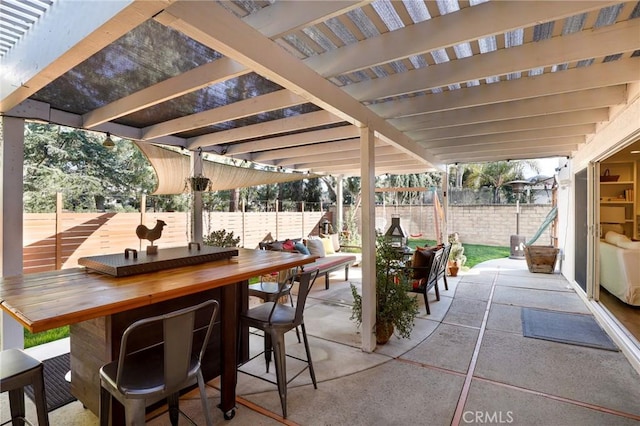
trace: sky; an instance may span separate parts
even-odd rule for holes
[[[563,157],[552,157],[554,158],[538,159],[536,161],[541,169],[538,173],[534,171],[528,167],[525,166],[524,175],[525,179],[538,175],[553,176],[556,172],[556,168],[564,165],[567,159]]]

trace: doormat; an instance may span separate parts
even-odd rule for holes
[[[44,367],[44,378],[47,407],[48,412],[52,411],[76,400],[76,399],[70,392],[70,383],[65,380],[65,376],[70,370],[70,354],[68,353],[49,359],[43,361]],[[25,386],[25,394],[34,402],[34,392],[32,386]]]
[[[602,329],[591,315],[561,312],[529,308],[522,308],[521,321],[522,319],[523,336],[528,337],[564,343],[614,351],[619,351],[616,345]]]

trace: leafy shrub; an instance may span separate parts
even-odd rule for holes
[[[241,239],[240,237],[234,237],[234,232],[232,231],[229,233],[224,229],[220,230],[214,231],[204,238],[204,244],[209,246],[224,247],[237,247]]]

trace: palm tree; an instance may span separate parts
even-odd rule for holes
[[[539,169],[537,162],[533,160],[524,160],[522,161],[502,161],[490,163],[475,164],[467,165],[467,169],[471,170],[466,180],[462,185],[478,189],[484,185],[493,189],[493,203],[500,204],[500,196],[508,182],[523,179],[523,172],[526,166],[537,172]]]

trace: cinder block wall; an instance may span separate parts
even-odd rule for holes
[[[466,243],[502,246],[509,246],[510,236],[516,234],[516,205],[474,205],[472,206],[449,206],[449,220],[447,225],[449,232],[459,232],[462,241]],[[523,236],[528,240],[535,234],[544,221],[552,207],[551,205],[542,205],[529,204],[520,206],[519,223],[519,235]],[[535,243],[537,245],[551,245],[550,233],[551,227],[548,227]]]
[[[508,247],[510,243],[510,236],[516,234],[516,205],[451,205],[448,209],[448,218],[447,229],[441,232],[446,240],[448,233],[458,232],[463,243],[502,246]],[[425,239],[436,240],[433,205],[404,205],[400,206],[376,206],[376,228],[383,233],[390,226],[392,217],[397,216],[401,217],[401,225],[408,234]],[[519,218],[519,235],[524,236],[527,241],[535,234],[544,221],[552,207],[548,204],[521,204]],[[551,245],[550,226],[534,244],[538,245]]]

